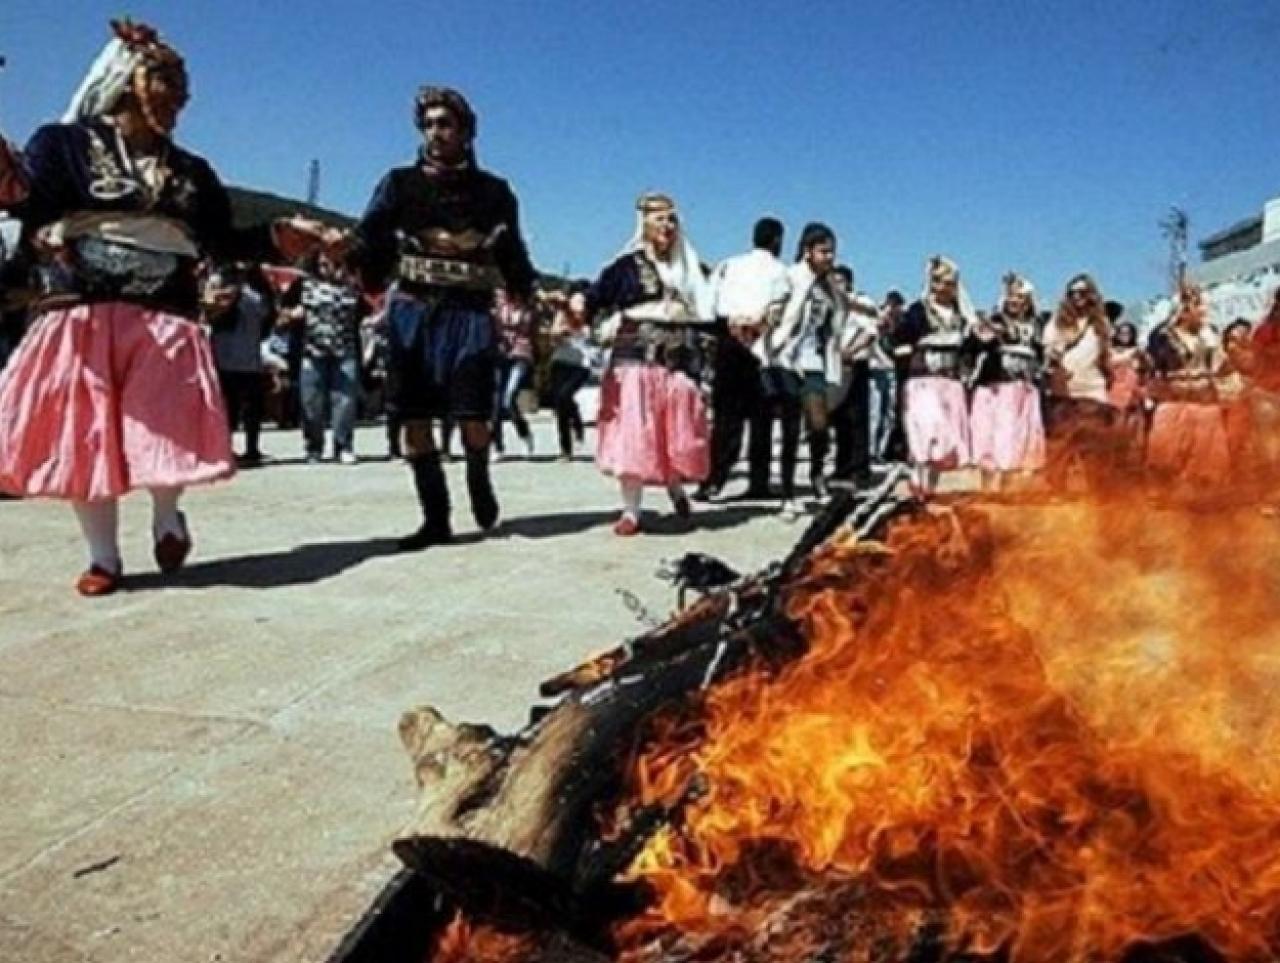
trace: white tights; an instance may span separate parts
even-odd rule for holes
[[[629,478],[622,478],[619,483],[623,506],[623,515],[627,516],[638,522],[641,517],[641,508],[644,486],[640,481]],[[683,485],[677,482],[667,486],[667,491],[674,505],[685,497]]]
[[[90,563],[112,572],[121,571],[121,559],[119,547],[119,499],[107,499],[93,502],[76,501],[72,504],[88,548]],[[178,506],[183,488],[151,488],[153,537],[158,540],[166,534],[188,537]]]
[[[924,493],[931,496],[936,493],[941,473],[939,469],[926,465],[918,465],[913,469],[917,486]]]

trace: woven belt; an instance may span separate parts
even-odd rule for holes
[[[932,376],[956,378],[960,377],[962,372],[960,355],[958,351],[954,350],[932,348],[921,346],[918,361],[918,369],[920,373]]]
[[[76,288],[82,293],[92,295],[135,297],[149,297],[157,294],[171,282],[183,266],[183,259],[177,254],[150,251],[87,235],[73,241]]]
[[[461,261],[410,255],[404,255],[399,258],[399,278],[417,285],[438,286],[480,291],[490,291],[503,285],[502,275],[496,268],[486,265],[477,265]]]
[[[696,377],[704,367],[705,355],[702,336],[691,326],[671,326],[632,322],[617,337],[612,356],[618,362],[651,364],[685,372]]]
[[[1037,360],[1033,352],[1029,349],[1020,346],[1016,347],[1006,347],[1001,352],[1002,365],[1005,373],[1010,378],[1030,380],[1035,377],[1037,365]]]

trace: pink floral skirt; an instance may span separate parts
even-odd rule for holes
[[[606,474],[655,486],[706,479],[710,466],[709,425],[706,404],[696,384],[685,375],[656,365],[636,364],[611,367],[604,376],[599,407],[597,465]]]
[[[228,478],[236,471],[227,421],[208,339],[200,327],[189,319],[128,303],[113,302],[83,305],[46,312],[36,322],[0,377],[0,489],[13,494],[87,501],[118,497],[133,489],[186,486]]]
[[[1018,381],[976,388],[972,403],[970,421],[972,463],[978,468],[999,471],[1038,470],[1045,465],[1045,435],[1039,394],[1033,385]]]
[[[964,386],[959,380],[942,377],[914,377],[907,381],[905,393],[905,430],[912,464],[947,470],[962,467],[970,463],[970,420]]]
[[[1161,402],[1156,409],[1148,442],[1147,456],[1149,468],[1168,478],[1193,484],[1214,485],[1226,481],[1230,471],[1230,458],[1225,421],[1221,409],[1214,403]]]

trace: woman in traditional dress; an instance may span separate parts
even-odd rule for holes
[[[703,480],[709,471],[709,427],[706,405],[694,377],[697,358],[693,326],[710,324],[712,292],[694,248],[682,230],[675,203],[666,195],[649,193],[638,199],[636,234],[587,291],[587,313],[612,312],[601,333],[613,342],[609,365],[603,380],[598,425],[597,463],[602,471],[618,480],[623,510],[613,529],[618,536],[632,536],[641,530],[641,496],[646,485],[666,487],[677,515],[687,520],[692,509],[682,485]]]
[[[1220,365],[1219,351],[1205,322],[1205,307],[1198,287],[1183,283],[1173,319],[1153,335],[1148,349],[1154,369],[1152,391],[1157,403],[1147,450],[1147,466],[1158,482],[1183,489],[1183,494],[1200,494],[1204,488],[1225,482],[1231,470],[1227,437],[1214,376]]]
[[[942,471],[961,468],[970,463],[970,419],[962,368],[962,349],[968,336],[977,329],[978,319],[954,261],[936,255],[927,263],[925,287],[919,299],[910,306],[893,333],[894,344],[911,349],[904,395],[905,431],[913,473],[912,489],[917,498],[931,498],[936,492]]]
[[[175,145],[171,136],[189,95],[182,57],[145,25],[116,22],[114,36],[91,67],[61,122],[38,128],[21,157],[29,195],[10,209],[23,223],[23,244],[43,259],[47,288],[32,328],[0,380],[0,489],[14,494],[70,500],[88,546],[89,566],[75,584],[83,596],[106,595],[119,587],[124,571],[118,541],[118,499],[134,489],[151,492],[155,562],[166,573],[182,567],[192,547],[192,536],[178,502],[185,487],[230,478],[236,467],[210,344],[197,321],[199,297],[196,263],[204,256],[224,257],[253,250],[248,237],[233,235],[228,196],[207,161]]]
[[[1251,323],[1243,318],[1237,318],[1222,331],[1222,345],[1214,378],[1218,399],[1221,404],[1233,482],[1246,483],[1252,480],[1253,429],[1251,400],[1252,380],[1248,373],[1252,369]]]
[[[1081,464],[1087,484],[1093,489],[1107,487],[1113,476],[1117,454],[1116,416],[1108,395],[1111,335],[1103,297],[1093,277],[1082,273],[1072,278],[1055,313],[1042,335],[1045,357],[1047,388],[1046,421],[1048,451],[1046,476],[1051,488],[1060,491],[1066,487],[1071,466]]]
[[[975,387],[971,408],[972,462],[980,469],[984,491],[998,492],[1007,477],[1039,470],[1045,462],[1045,440],[1039,390],[1035,378],[1039,365],[1039,342],[1036,326],[1037,312],[1032,284],[1024,278],[1010,272],[1003,280],[1003,295],[997,309],[987,321],[979,323],[969,339],[976,358],[973,378]]]

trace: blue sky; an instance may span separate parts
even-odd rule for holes
[[[879,294],[892,285],[916,292],[925,256],[940,251],[956,258],[978,303],[990,302],[1004,270],[1019,269],[1055,298],[1069,274],[1094,271],[1109,295],[1125,301],[1159,292],[1164,282],[1165,251],[1157,223],[1173,203],[1188,209],[1195,238],[1255,213],[1280,190],[1280,131],[1274,101],[1280,86],[1280,2],[1265,0],[1033,3],[951,0],[868,3],[648,2],[437,3],[402,0],[187,3],[5,0],[0,6],[0,50],[10,63],[0,82],[0,129],[16,140],[58,114],[105,37],[107,19],[125,12],[154,23],[189,59],[194,99],[179,128],[179,142],[206,155],[227,181],[300,196],[312,156],[323,163],[322,203],[358,213],[382,171],[411,157],[417,143],[408,108],[420,82],[448,83],[466,91],[480,114],[479,158],[515,185],[536,262],[546,270],[594,273],[630,234],[634,196],[651,187],[675,194],[703,259],[715,260],[744,248],[754,218],[771,212],[788,223],[788,249],[806,220],[831,223],[862,287]]]

